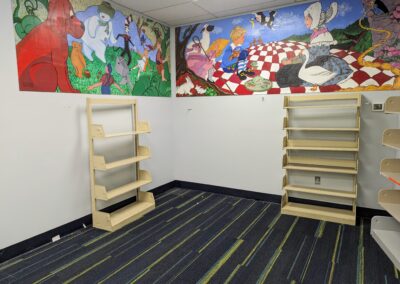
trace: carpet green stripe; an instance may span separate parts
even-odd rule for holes
[[[289,229],[285,236],[283,240],[268,263],[264,270],[261,274],[257,282],[257,284],[265,283],[265,282],[275,263],[282,251],[282,249],[288,239],[292,233],[299,219],[297,216],[296,218]]]
[[[200,253],[202,253],[209,245],[215,241],[218,237],[219,236],[231,226],[242,216],[256,203],[254,202],[249,206],[238,215],[228,224],[221,230],[208,242],[201,248],[197,251]]]
[[[363,221],[361,218],[360,225],[359,241],[358,248],[357,267],[357,276],[356,278],[357,284],[363,284],[364,282],[364,246],[363,242],[364,236],[364,226]]]
[[[197,283],[201,284],[208,283],[211,279],[226,262],[232,255],[240,246],[243,242],[243,240],[238,239],[232,246],[210,269]]]
[[[270,207],[270,204],[268,204],[251,223],[247,227],[237,238],[239,239],[243,239],[243,238],[255,225],[264,215],[269,207]]]
[[[338,229],[335,244],[334,250],[331,259],[331,268],[328,283],[331,284],[333,280],[334,271],[335,269],[336,259],[338,248],[339,243],[342,231],[343,225],[341,225],[337,227],[339,228]]]
[[[99,265],[111,258],[111,256],[107,256],[107,257],[98,262],[84,270],[80,273],[64,282],[64,284],[68,284],[72,282],[83,275]]]

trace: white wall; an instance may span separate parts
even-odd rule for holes
[[[0,65],[1,98],[0,109],[0,213],[0,249],[34,236],[84,216],[90,213],[90,196],[87,128],[85,110],[85,100],[88,96],[76,94],[62,94],[28,93],[20,92],[18,86],[15,46],[12,21],[11,1],[0,1],[0,24],[1,28]],[[139,118],[151,122],[152,133],[142,139],[144,145],[148,145],[152,151],[152,159],[144,163],[143,168],[150,170],[154,181],[144,189],[157,187],[173,180],[173,171],[171,166],[172,156],[171,150],[172,146],[172,98],[138,97]]]
[[[282,178],[284,173],[282,169],[282,139],[284,134],[282,130],[283,110],[283,96],[256,96],[214,97],[174,98],[173,112],[174,116],[174,175],[176,180],[188,181],[272,194],[282,195]],[[365,92],[363,97],[362,114],[360,157],[360,168],[358,177],[359,193],[357,202],[358,206],[372,208],[381,209],[377,201],[377,192],[382,188],[391,188],[392,184],[379,174],[379,167],[381,159],[388,157],[395,157],[395,151],[381,145],[381,136],[384,128],[398,128],[398,118],[394,115],[388,115],[381,112],[371,112],[371,102],[382,103],[391,95],[399,95],[398,90],[389,92]]]

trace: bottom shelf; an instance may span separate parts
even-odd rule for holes
[[[371,234],[374,239],[392,262],[393,262],[397,269],[400,269],[400,224],[395,219],[391,217],[376,216],[371,219]]]
[[[153,194],[149,192],[139,192],[139,200],[111,213],[107,213],[99,211],[93,212],[93,227],[101,229],[108,231],[115,231],[132,222],[138,219],[155,208],[155,202]]]
[[[306,204],[290,202],[285,203],[283,200],[282,204],[281,213],[283,214],[302,217],[308,218],[325,221],[351,225],[355,225],[356,221],[356,213],[350,210],[333,208]]]

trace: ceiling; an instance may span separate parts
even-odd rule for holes
[[[306,2],[306,0],[114,0],[113,2],[117,3],[140,13],[144,15],[164,23],[170,26],[177,26],[219,18],[226,17],[277,7],[288,5],[298,2]]]

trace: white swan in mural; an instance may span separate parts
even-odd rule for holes
[[[299,72],[299,78],[306,82],[308,82],[315,85],[322,85],[332,79],[338,74],[320,66],[316,65],[310,67],[306,67],[309,62],[309,51],[306,49],[302,51],[306,58]]]

